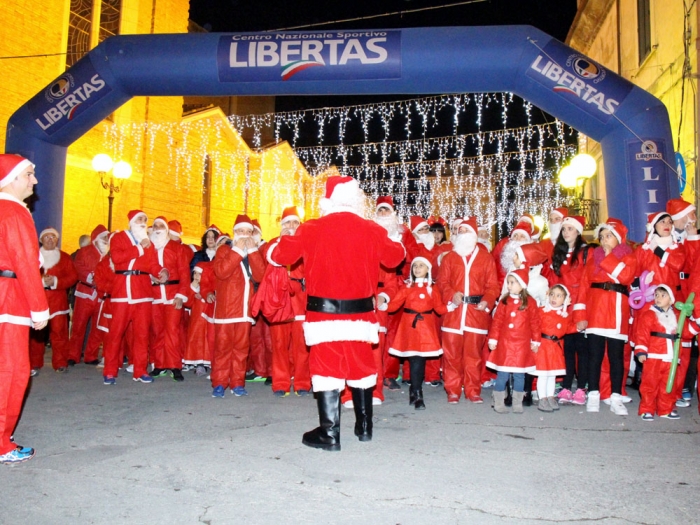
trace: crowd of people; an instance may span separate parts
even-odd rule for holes
[[[700,275],[695,206],[679,198],[669,201],[665,210],[648,216],[646,240],[638,246],[627,239],[627,226],[613,217],[596,227],[590,242],[584,238],[585,219],[562,208],[551,210],[545,240],[531,215],[523,214],[508,235],[492,247],[491,228],[472,217],[413,217],[404,225],[398,218],[391,195],[378,198],[372,214],[363,209],[366,200],[356,181],[348,177],[330,177],[321,203],[322,217],[305,223],[294,205],[281,211],[279,235],[266,242],[259,224],[244,214],[238,215],[229,235],[213,224],[205,230],[199,246],[183,244],[181,223],[132,209],[127,230],[110,232],[102,225],[95,226],[88,243],[71,256],[59,249],[60,232],[51,227],[39,232],[39,250],[19,239],[34,227],[23,201],[36,183],[31,162],[16,155],[0,155],[0,397],[0,462],[28,460],[35,451],[15,445],[12,437],[28,376],[37,374],[44,364],[45,342],[50,339],[52,369],[62,374],[80,362],[101,368],[104,385],[115,386],[121,368],[142,384],[167,376],[180,383],[188,372],[211,379],[211,397],[247,396],[246,380],[264,380],[275,397],[316,395],[321,426],[303,435],[304,444],[327,450],[340,450],[340,405],[355,409],[355,435],[362,441],[371,441],[373,405],[382,405],[385,390],[400,390],[399,380],[409,386],[409,403],[417,410],[426,409],[423,388],[444,386],[447,403],[484,403],[483,388],[492,388],[492,408],[499,413],[521,413],[534,402],[542,412],[553,412],[568,404],[585,405],[587,412],[599,412],[602,401],[615,415],[628,415],[628,385],[640,389],[639,416],[645,421],[680,418],[677,408],[690,406],[697,375],[696,317],[700,318]],[[695,315],[680,325],[675,303],[685,301],[693,291]],[[669,381],[676,340],[681,344],[673,385]]]

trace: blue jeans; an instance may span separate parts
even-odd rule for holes
[[[501,392],[505,390],[511,372],[497,372],[496,383],[493,390]],[[513,373],[514,381],[513,386],[513,390],[517,392],[524,392],[524,387],[525,373]]]

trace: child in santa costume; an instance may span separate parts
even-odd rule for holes
[[[541,342],[541,320],[540,311],[535,301],[527,295],[529,269],[525,266],[507,273],[506,279],[507,293],[503,295],[497,307],[488,337],[489,348],[492,352],[486,366],[498,371],[493,393],[494,411],[505,414],[508,410],[505,405],[506,385],[512,372],[514,380],[512,405],[514,413],[523,413],[523,407],[525,374],[535,371],[535,354]]]
[[[563,344],[564,337],[569,330],[572,318],[567,311],[569,300],[569,292],[563,285],[559,284],[554,286],[548,291],[548,303],[541,308],[541,344],[537,350],[535,357],[535,371],[531,373],[538,378],[537,389],[539,400],[538,409],[545,412],[551,412],[559,409],[559,404],[555,394],[556,377],[565,374],[565,366]]]
[[[188,293],[188,299],[187,303],[192,305],[190,321],[188,327],[185,352],[183,364],[193,367],[197,376],[207,375],[206,369],[211,367],[211,356],[214,346],[214,329],[212,324],[205,318],[213,316],[215,296],[215,280],[211,262],[200,262],[195,265]]]
[[[437,289],[433,290],[431,274],[432,263],[423,257],[416,257],[411,264],[411,277],[409,283],[400,288],[389,304],[389,311],[397,311],[403,306],[403,311],[397,334],[389,350],[389,354],[408,359],[411,372],[411,382],[409,403],[417,410],[425,409],[422,387],[425,374],[426,359],[439,356],[443,354],[438,335],[438,323],[435,314],[444,315],[448,310]]]
[[[675,384],[671,394],[666,392],[666,388],[674,352],[673,347],[674,341],[680,337],[677,331],[678,322],[673,307],[675,300],[674,294],[671,287],[665,284],[661,284],[656,287],[653,306],[639,316],[636,335],[637,341],[635,352],[640,362],[644,363],[644,371],[639,390],[641,399],[638,413],[644,421],[653,421],[655,414],[668,419],[676,419],[680,417],[674,407],[676,400]],[[682,384],[683,378],[677,374],[675,383]]]

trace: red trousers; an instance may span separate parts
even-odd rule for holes
[[[268,377],[272,374],[273,360],[273,344],[270,330],[271,326],[260,313],[256,318],[256,324],[252,326],[250,336],[250,351],[247,364],[247,370],[254,370],[256,374],[261,377]]]
[[[152,335],[151,344],[151,354],[155,368],[164,369],[182,369],[183,349],[180,337],[182,309],[178,310],[171,304],[153,304],[151,331]]]
[[[103,375],[117,377],[122,355],[122,343],[129,326],[131,326],[133,338],[129,360],[133,367],[133,377],[138,378],[147,373],[150,327],[152,316],[152,302],[147,302],[132,304],[117,302],[111,302],[111,318],[109,332],[105,336],[105,343],[103,352],[105,363]]]
[[[448,395],[461,395],[462,385],[466,397],[480,396],[481,391],[482,351],[487,335],[468,332],[464,332],[463,335],[442,331],[443,350],[444,376],[445,389]]]
[[[48,330],[51,343],[52,353],[52,366],[54,370],[59,368],[68,366],[69,347],[68,324],[68,314],[61,314],[54,317],[49,320],[48,325],[41,333],[36,333],[31,336],[29,345],[30,351],[30,359],[32,368],[39,368],[43,367],[45,349],[46,335],[46,330]]]
[[[684,376],[677,373],[674,382],[674,387],[671,393],[666,393],[666,387],[670,369],[670,364],[659,359],[647,359],[643,365],[643,373],[639,391],[641,398],[638,414],[649,413],[663,415],[669,414],[675,407],[675,403],[678,398],[676,392],[678,385],[682,386],[684,382]]]
[[[329,342],[311,346],[310,350],[309,365],[311,377],[317,376],[356,381],[364,379],[377,373],[375,361],[372,351],[372,344],[366,342],[352,341],[339,341],[337,342]]]
[[[272,390],[289,392],[291,387],[291,378],[294,377],[294,391],[305,390],[311,390],[311,382],[309,368],[309,352],[306,345],[302,325],[303,321],[291,321],[293,322],[269,324],[272,342]]]
[[[71,332],[69,342],[69,358],[77,363],[80,362],[88,323],[90,323],[90,331],[85,349],[84,361],[88,362],[98,359],[99,347],[102,341],[102,332],[97,329],[97,323],[100,305],[96,299],[94,301],[80,297],[76,297],[72,318]]]
[[[201,314],[204,308],[204,304],[199,300],[193,306],[188,327],[187,338],[187,343],[183,360],[185,364],[210,366],[212,358],[211,354],[215,345],[215,334],[214,325],[206,320]]]
[[[10,441],[20,416],[24,396],[29,379],[30,370],[29,357],[27,350],[29,343],[29,327],[6,323],[0,323],[0,455],[7,453],[15,449],[16,445]]]
[[[231,389],[245,386],[246,365],[249,351],[251,323],[245,322],[238,322],[226,324],[215,324],[215,345],[211,371],[211,382],[213,387],[223,386],[225,389],[228,385]]]
[[[382,358],[384,354],[383,347],[386,341],[385,333],[381,332],[379,334],[379,344],[375,345],[372,345],[372,351],[377,369],[377,380],[375,388],[373,392],[373,397],[384,401],[385,398],[383,392],[383,373]],[[341,402],[344,403],[349,400],[352,400],[352,394],[349,388],[345,388],[342,393]]]

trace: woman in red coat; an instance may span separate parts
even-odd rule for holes
[[[423,257],[417,257],[412,261],[410,282],[399,290],[389,304],[389,311],[396,311],[403,306],[403,311],[397,333],[389,353],[399,357],[408,358],[411,373],[410,402],[418,410],[425,409],[422,387],[425,374],[426,358],[440,356],[443,352],[438,335],[438,325],[435,313],[442,315],[448,312],[447,306],[442,302],[438,289],[433,290],[431,275],[432,263]]]

